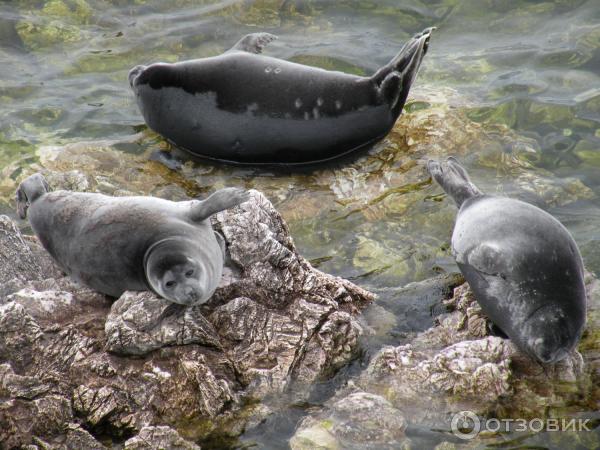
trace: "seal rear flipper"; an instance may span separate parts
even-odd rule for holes
[[[402,75],[403,81],[401,84],[401,90],[407,94],[410,87],[415,78],[423,58],[427,52],[432,31],[436,28],[432,27],[424,30],[413,37],[410,41],[405,44],[397,55],[387,64],[379,69],[371,78],[375,82],[377,86],[381,86],[384,81],[390,73],[396,71]]]
[[[27,216],[27,211],[31,203],[50,190],[49,186],[44,177],[41,174],[37,173],[30,176],[20,183],[16,191],[16,207],[18,215],[21,219],[25,219]]]
[[[192,207],[190,213],[190,219],[193,221],[201,221],[206,219],[216,213],[231,208],[248,200],[249,200],[250,196],[249,192],[245,190],[237,188],[226,188],[217,191],[209,196],[207,199],[195,203]]]
[[[250,53],[258,54],[262,53],[263,49],[271,42],[277,39],[277,36],[269,33],[264,32],[260,33],[255,33],[249,34],[241,38],[229,51],[244,51]]]
[[[446,162],[441,163],[430,159],[427,164],[427,168],[430,174],[448,195],[452,197],[459,209],[464,201],[472,197],[484,195],[470,180],[466,171],[458,162],[455,158],[449,157]]]

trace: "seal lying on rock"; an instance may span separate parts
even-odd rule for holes
[[[470,285],[482,309],[494,323],[521,349],[544,363],[554,363],[564,358],[578,343],[585,323],[586,305],[583,264],[577,245],[565,227],[548,213],[530,204],[514,199],[484,195],[471,183],[465,169],[451,156],[443,163],[429,160],[428,167],[430,174],[453,199],[460,208],[452,237],[452,250],[459,268]]]
[[[428,46],[432,27],[414,36],[389,63],[368,78],[311,67],[261,55],[262,49],[276,37],[266,32],[246,35],[230,50],[218,56],[170,64],[162,63],[134,67],[129,74],[129,81],[147,125],[175,144],[200,157],[239,164],[291,165],[313,163],[332,159],[369,145],[383,138],[390,130],[400,114]]]
[[[35,174],[22,181],[16,192],[17,210],[21,218],[29,217],[30,224],[44,247],[68,275],[98,291],[117,298],[126,290],[151,290],[160,296],[175,303],[189,305],[207,302],[217,287],[222,275],[224,256],[224,243],[213,230],[208,218],[213,214],[248,200],[248,192],[235,188],[220,189],[202,202],[198,200],[175,202],[152,197],[111,197],[100,194],[63,191],[50,192],[43,175]]]

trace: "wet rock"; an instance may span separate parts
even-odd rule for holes
[[[450,431],[450,419],[454,413],[467,410],[484,417],[511,418],[558,417],[570,410],[577,411],[576,405],[581,395],[596,398],[593,382],[597,377],[596,353],[589,354],[586,365],[581,354],[575,350],[559,363],[544,366],[522,353],[507,339],[490,334],[493,327],[481,310],[468,286],[466,283],[456,286],[453,297],[440,300],[449,312],[439,315],[434,326],[407,339],[407,343],[395,346],[384,345],[371,359],[367,368],[354,380],[338,391],[322,410],[305,418],[292,439],[298,449],[313,446],[327,448],[345,448],[341,434],[332,432],[338,413],[336,409],[340,403],[357,401],[354,410],[369,409],[372,402],[366,395],[378,396],[397,412],[386,416],[405,417],[408,423],[431,429]],[[593,307],[589,314],[595,317],[600,293],[597,280],[588,274],[587,278],[588,296]],[[397,427],[380,421],[380,435],[397,431]],[[344,429],[363,426],[359,418],[349,417]],[[594,342],[594,335],[583,338],[580,348],[584,348]],[[376,417],[385,406],[375,406],[368,417]],[[587,328],[596,329],[598,324],[595,318]],[[440,285],[440,278],[431,280],[432,285]],[[437,442],[444,439],[443,435],[437,435]]]
[[[126,441],[124,446],[124,450],[151,450],[159,448],[174,450],[200,450],[200,447],[182,438],[176,431],[169,427],[165,426],[150,426],[142,428],[137,436]]]
[[[405,440],[404,432],[405,426],[405,421],[401,412],[392,406],[390,402],[378,395],[358,391],[333,402],[327,412],[321,416],[307,418],[299,425],[299,430],[290,441],[291,450],[326,449],[367,449],[396,448],[401,447]]]
[[[26,11],[15,27],[18,34],[25,45],[34,51],[54,44],[75,42],[84,38],[86,33],[82,26],[89,22],[92,12],[91,8],[85,0],[46,0],[40,9]]]
[[[252,401],[284,392],[294,386],[301,397],[309,384],[332,375],[355,354],[362,329],[355,317],[375,296],[345,280],[318,271],[299,255],[283,219],[263,195],[253,190],[250,202],[215,216],[213,226],[225,236],[231,262],[216,293],[206,305],[188,308],[170,304],[149,292],[126,292],[116,301],[71,281],[47,260],[38,261],[36,239],[24,239],[10,219],[2,218],[4,234],[0,237],[0,255],[10,255],[12,265],[23,270],[13,273],[11,267],[3,268],[7,280],[19,274],[20,280],[11,291],[0,296],[0,408],[0,440],[16,445],[37,444],[71,446],[90,438],[89,448],[96,446],[95,435],[126,441],[125,448],[197,448],[192,441],[200,441],[212,433],[241,433],[245,425],[255,423]]]

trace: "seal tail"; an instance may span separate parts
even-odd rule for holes
[[[30,176],[20,183],[16,191],[16,207],[18,215],[21,219],[25,219],[27,216],[27,211],[30,205],[38,198],[49,191],[49,186],[44,177],[41,174],[37,173]]]
[[[379,89],[378,93],[381,98],[390,102],[393,111],[399,113],[407,99],[408,93],[417,74],[423,58],[428,51],[430,36],[436,27],[430,27],[417,34],[403,46],[399,53],[387,64],[379,69],[371,78]]]
[[[430,159],[427,164],[428,171],[432,177],[455,202],[458,208],[469,198],[484,195],[471,181],[466,171],[454,157],[448,157],[446,161],[441,163]]]

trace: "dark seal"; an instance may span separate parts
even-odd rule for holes
[[[483,311],[519,348],[544,363],[552,363],[562,360],[577,344],[584,328],[586,313],[586,295],[583,264],[577,245],[565,227],[548,213],[530,204],[514,199],[485,195],[472,184],[464,168],[452,157],[443,163],[429,161],[428,168],[431,175],[454,200],[460,209],[452,236],[452,251],[459,267],[472,289]]]
[[[220,282],[224,260],[224,240],[214,232],[208,219],[213,214],[241,203],[248,199],[248,192],[233,188],[219,190],[203,201],[198,200],[175,202],[152,197],[111,197],[100,194],[63,191],[50,192],[43,175],[35,174],[24,180],[19,186],[16,194],[18,215],[23,219],[27,217],[35,233],[44,247],[64,271],[74,279],[104,294],[117,297],[127,290],[151,290],[167,300],[183,305],[202,304],[210,298]]]
[[[413,37],[390,62],[370,77],[363,77],[311,67],[261,55],[262,48],[276,37],[267,33],[250,34],[241,39],[233,48],[222,55],[172,64],[158,63],[133,68],[129,74],[129,81],[147,125],[176,145],[199,157],[231,163],[258,165],[285,165],[308,164],[329,160],[370,145],[381,139],[390,131],[401,112],[428,46],[432,27]]]

